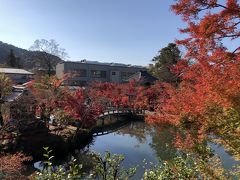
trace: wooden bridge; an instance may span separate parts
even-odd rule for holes
[[[128,123],[134,119],[136,119],[135,120],[143,117],[145,113],[145,110],[139,109],[120,108],[109,108],[109,109],[99,116],[98,121],[97,121],[99,125],[98,125],[92,129],[92,133],[94,137],[99,136],[106,135],[110,133],[114,132],[126,126],[127,126]],[[126,117],[123,121],[121,117]],[[110,123],[108,122],[111,121]],[[113,124],[112,122],[113,120]]]
[[[104,113],[99,116],[98,121],[102,121],[102,126],[106,125],[105,124],[105,121],[106,117],[110,117],[108,118],[111,119],[111,116],[115,116],[118,121],[120,116],[138,117],[144,116],[145,112],[145,110],[139,109],[122,108],[108,108],[108,110],[104,112]]]
[[[100,118],[100,119],[105,116],[114,115],[143,115],[145,114],[145,110],[139,109],[122,108],[121,108],[110,108],[98,117]]]

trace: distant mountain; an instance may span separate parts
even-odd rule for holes
[[[13,51],[15,56],[19,58],[20,58],[20,63],[24,69],[30,70],[35,69],[46,69],[47,67],[41,57],[44,56],[44,53],[39,51],[31,51],[20,48],[17,47],[0,41],[0,64],[4,64],[6,61],[8,55],[9,55],[11,48]],[[53,65],[53,67],[55,67],[57,63],[62,62],[63,60],[56,56],[49,54],[49,57],[51,57]]]

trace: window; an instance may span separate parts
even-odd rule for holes
[[[116,73],[117,72],[112,72],[112,76],[113,74],[115,77]]]
[[[87,70],[85,69],[74,69],[70,72],[76,77],[86,77],[87,75]]]
[[[121,72],[121,78],[124,80],[128,79],[128,78],[134,74],[133,72]]]
[[[106,71],[95,70],[91,70],[91,77],[96,78],[106,78],[107,76],[107,75]]]
[[[22,80],[27,79],[27,76],[25,75],[24,74],[21,78]]]
[[[73,80],[71,83],[72,86],[86,86],[87,82],[85,81],[77,80]]]
[[[128,77],[129,77],[135,74],[135,72],[128,72]]]

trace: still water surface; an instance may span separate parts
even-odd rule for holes
[[[143,167],[142,169],[144,159],[148,162],[158,163],[160,159],[164,161],[166,160],[170,160],[176,156],[177,150],[173,144],[175,140],[174,133],[169,133],[175,131],[169,127],[158,130],[152,127],[141,121],[133,121],[125,127],[114,132],[106,135],[95,137],[92,143],[89,147],[90,150],[103,154],[107,151],[118,154],[125,154],[125,159],[123,163],[124,167],[130,167],[139,165],[137,173],[135,177],[137,180],[142,176],[143,172]],[[209,145],[213,153],[218,155],[223,163],[223,167],[227,169],[231,168],[232,166],[240,163],[234,160],[231,155],[226,152],[222,146],[215,144],[211,142],[206,143]]]
[[[143,166],[144,165],[143,160],[157,164],[159,160],[166,161],[173,159],[176,155],[178,151],[173,144],[175,141],[174,133],[174,129],[170,127],[166,127],[161,129],[160,130],[148,125],[142,121],[132,121],[125,126],[112,133],[105,135],[94,137],[92,142],[88,146],[84,148],[84,151],[93,151],[104,155],[105,152],[108,151],[112,154],[121,154],[125,155],[125,159],[123,162],[123,166],[126,168],[136,166],[138,166],[136,174],[133,179],[140,179],[142,176],[144,171]],[[225,151],[223,147],[217,144],[210,142],[205,143],[210,147],[213,153],[218,155],[222,162],[224,168],[228,169],[235,165],[240,163],[239,161],[235,161],[229,153]],[[37,162],[34,166],[39,169],[41,169],[41,163]],[[83,150],[78,151],[81,153]]]

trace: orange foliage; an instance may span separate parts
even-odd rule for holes
[[[87,95],[85,94],[83,89],[79,89],[72,93],[69,93],[65,98],[63,105],[65,113],[72,118],[77,121],[81,123],[81,127],[84,128],[88,128],[94,126],[98,117],[102,112],[103,114],[103,109],[102,105],[95,102],[94,101],[92,102],[87,103]]]
[[[183,45],[187,50],[185,56],[178,64],[173,71],[179,75],[181,82],[177,88],[165,83],[165,92],[159,98],[159,103],[155,115],[151,115],[146,119],[151,123],[157,123],[168,122],[172,124],[178,125],[184,122],[194,122],[198,125],[207,125],[207,119],[206,115],[210,107],[215,106],[223,108],[221,109],[233,108],[240,112],[240,101],[238,100],[240,96],[240,47],[236,47],[232,51],[224,46],[224,40],[234,41],[240,38],[240,6],[239,1],[233,0],[227,0],[225,4],[219,4],[217,0],[179,0],[171,7],[175,13],[182,16],[188,27],[179,31],[190,35],[186,39],[177,41],[178,45]]]
[[[155,85],[148,87],[141,86],[140,87],[139,82],[133,81],[128,83],[122,84],[110,83],[106,83],[96,82],[91,85],[88,90],[90,98],[94,101],[96,101],[102,104],[105,104],[105,107],[130,108],[135,109],[153,109],[156,107],[158,96],[161,91],[163,91],[162,88],[163,87],[162,83],[156,83]]]
[[[132,108],[133,106],[133,99],[136,95],[136,93],[137,83],[135,82],[125,83],[127,84],[108,83],[94,82],[89,88],[89,95],[92,100],[100,102],[103,104],[105,104],[106,107],[128,108]]]
[[[33,159],[30,157],[26,157],[24,154],[20,153],[15,153],[17,154],[9,155],[1,155],[0,158],[0,173],[2,173],[13,176],[14,175],[20,175],[20,171],[24,169],[24,167],[23,163],[27,161],[31,161]]]
[[[50,77],[42,78],[40,82],[36,83],[37,82],[32,82],[29,86],[35,96],[37,103],[37,115],[39,115],[41,119],[48,121],[51,115],[55,115],[58,111],[62,111],[65,113],[66,119],[70,118],[79,122],[79,128],[88,128],[94,125],[98,116],[103,112],[103,105],[95,101],[88,102],[88,93],[91,92],[86,92],[80,88],[75,91],[71,91],[68,86],[63,86],[64,81],[68,79],[66,75],[63,79],[57,79],[55,75]]]
[[[44,116],[49,116],[55,108],[57,108],[60,104],[62,100],[63,99],[67,88],[62,88],[63,83],[66,79],[66,77],[62,79],[57,79],[56,76],[50,76],[52,77],[48,77],[42,78],[40,82],[38,82],[32,81],[28,86],[35,97],[36,103],[37,101],[37,106],[36,111],[37,109],[37,115],[43,116],[44,113],[46,115]]]

